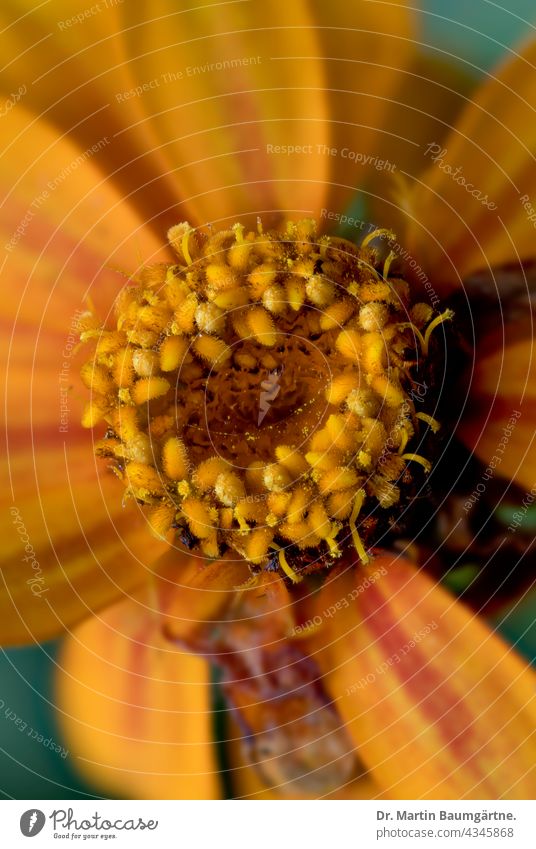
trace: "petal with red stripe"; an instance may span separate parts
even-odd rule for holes
[[[147,595],[126,600],[85,622],[67,639],[61,655],[58,679],[59,721],[64,730],[67,743],[81,772],[104,791],[121,797],[163,799],[213,799],[220,793],[212,735],[209,675],[208,665],[201,659],[178,650],[163,639],[158,614],[152,610]]]
[[[536,789],[536,675],[484,622],[404,558],[382,554],[368,568],[350,568],[328,581],[320,595],[319,609],[324,623],[316,635],[314,656],[324,672],[326,684],[350,730],[361,757],[371,775],[391,798],[471,799],[532,798]]]

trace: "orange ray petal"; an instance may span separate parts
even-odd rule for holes
[[[281,211],[310,216],[322,206],[330,159],[317,152],[317,146],[328,143],[327,100],[314,20],[306,0],[272,3],[268,12],[265,4],[214,2],[190,5],[186,10],[170,12],[170,4],[156,0],[149,11],[141,5],[130,4],[126,13],[128,25],[124,30],[124,50],[135,80],[146,89],[139,98],[146,116],[139,125],[151,124],[155,129],[164,153],[173,163],[174,175],[186,199],[180,214],[202,223],[266,212],[263,218],[278,217]],[[118,115],[123,108],[123,100],[114,106]]]
[[[30,10],[24,2],[9,0],[0,9],[0,28],[3,34],[3,60],[2,93],[9,99],[23,92],[12,113],[24,106],[54,127],[58,138],[68,137],[82,152],[101,142],[98,158],[106,174],[112,175],[119,192],[157,232],[163,232],[177,220],[171,211],[181,198],[180,188],[172,173],[176,164],[160,144],[168,140],[158,138],[150,122],[144,122],[146,115],[142,98],[134,97],[119,103],[115,95],[129,91],[140,82],[133,75],[129,56],[125,55],[122,30],[130,25],[124,18],[125,11],[121,3],[111,4],[105,8],[88,7],[84,0],[57,0],[54,4],[40,3]],[[42,167],[40,174],[43,189],[47,180],[55,177],[56,171]],[[35,138],[34,152],[37,159],[44,149]]]
[[[414,58],[414,40],[418,23],[415,11],[405,0],[390,2],[388,7],[374,0],[356,0],[350,5],[342,0],[327,3],[322,0],[313,0],[314,20],[320,42],[320,56],[324,62],[330,127],[329,149],[324,154],[329,160],[329,187],[322,217],[327,228],[334,227],[335,216],[344,213],[360,188],[367,187],[366,202],[370,203],[377,193],[393,188],[392,181],[406,137],[411,135],[406,126],[407,114],[400,106],[399,88],[407,78],[405,74]],[[305,51],[301,43],[295,52],[294,68],[300,69]],[[415,77],[410,77],[409,87],[415,87]],[[410,140],[405,147],[414,148]]]
[[[407,223],[407,208],[410,181],[421,176],[423,168],[423,150],[432,138],[442,143],[475,88],[475,79],[459,66],[428,52],[424,53],[415,51],[407,67],[402,66],[399,78],[399,87],[393,97],[386,120],[383,141],[379,151],[379,159],[396,164],[396,169],[391,173],[387,166],[375,172],[369,200],[371,220],[391,229],[400,236],[402,247],[406,247],[404,235]]]
[[[2,291],[0,309],[2,377],[5,384],[5,449],[7,484],[3,491],[4,550],[1,633],[3,642],[26,642],[51,637],[143,580],[146,565],[166,547],[152,539],[142,523],[121,507],[122,488],[114,481],[97,477],[90,434],[79,426],[84,400],[78,380],[78,317],[87,307],[84,296],[95,291],[94,299],[103,318],[124,281],[118,274],[102,270],[106,261],[134,270],[139,262],[139,251],[155,254],[160,243],[145,231],[143,221],[132,212],[100,170],[99,151],[90,157],[20,104],[2,119],[8,143],[0,156],[0,180],[3,202],[0,208],[0,225],[7,250],[1,267]],[[15,528],[12,518],[21,517]]]
[[[178,177],[194,219],[201,222],[266,210],[325,216],[327,211],[343,211],[357,189],[375,171],[372,163],[385,136],[392,138],[397,134],[386,127],[401,70],[408,65],[416,19],[404,0],[391,2],[387,16],[379,3],[357,0],[350,9],[342,0],[331,2],[272,2],[268,15],[264,5],[214,2],[170,16],[166,2],[150,9],[157,21],[149,27],[140,7],[129,7],[130,27],[125,30],[125,54],[131,57],[135,77],[147,86],[143,96],[147,119],[157,127],[165,152],[178,162]],[[365,167],[358,165],[352,155],[358,154]]]
[[[533,149],[536,144],[536,124],[534,120],[536,105],[536,40],[531,40],[487,79],[465,109],[452,132],[439,143],[432,137],[423,149],[423,167],[426,171],[409,198],[410,214],[408,240],[411,250],[425,256],[429,268],[440,282],[453,285],[478,268],[532,259],[536,255],[533,225],[523,199],[533,202],[536,187]]]
[[[162,638],[158,615],[152,610],[146,594],[136,599],[128,599],[105,611],[100,618],[93,618],[82,624],[66,641],[59,662],[58,685],[59,719],[78,768],[89,779],[109,793],[143,799],[212,799],[219,795],[215,750],[212,744],[208,664],[195,656],[178,651]]]
[[[472,613],[406,560],[381,554],[365,569],[348,569],[327,583],[318,601],[324,622],[315,639],[316,658],[324,672],[326,683],[373,779],[393,798],[489,798],[532,798],[536,789],[535,690],[536,676],[503,641]]]
[[[483,463],[490,464],[485,473],[511,479],[527,490],[532,490],[536,481],[536,453],[533,446],[536,429],[536,366],[534,354],[534,342],[532,338],[516,338],[516,324],[508,328],[508,340],[496,339],[496,347],[487,349],[486,340],[482,345],[482,352],[478,349],[474,372],[471,379],[470,400],[458,429],[458,434]]]
[[[104,320],[112,302],[125,281],[113,268],[132,275],[142,264],[171,256],[163,246],[166,237],[156,238],[147,226],[145,218],[137,214],[107,172],[106,143],[101,136],[94,139],[94,147],[85,149],[74,143],[72,135],[59,135],[54,126],[20,103],[2,119],[4,147],[0,156],[0,228],[5,249],[5,258],[0,268],[3,284],[3,293],[0,317],[7,320],[27,321],[36,329],[43,326],[58,333],[55,345],[59,348],[68,335],[75,310],[87,309],[86,297],[92,295]],[[57,359],[61,360],[61,351],[57,351]]]
[[[320,214],[329,188],[328,210],[343,211],[354,190],[376,166],[369,163],[379,151],[383,137],[396,138],[396,132],[386,127],[400,72],[407,66],[415,20],[404,0],[391,2],[388,16],[377,2],[358,0],[350,14],[342,0],[330,3],[276,2],[269,8],[256,4],[217,2],[171,11],[167,3],[154,3],[148,11],[134,4],[114,6],[86,16],[87,7],[58,0],[52,13],[47,3],[28,11],[15,1],[2,5],[6,95],[23,87],[22,101],[85,150],[106,136],[101,158],[120,190],[154,227],[163,230],[188,214],[196,224],[266,210]],[[363,168],[348,156],[356,152],[368,164]]]
[[[226,609],[241,596],[240,588],[251,576],[249,568],[245,561],[224,558],[218,561],[209,562],[198,556],[184,554],[175,550],[169,550],[155,562],[154,569],[157,579],[157,588],[159,599],[159,605],[165,621],[166,630],[171,639],[186,640],[198,626],[209,628],[218,624],[223,620]]]
[[[385,132],[385,119],[397,81],[411,51],[412,16],[403,0],[392,3],[387,16],[377,3],[358,1],[349,17],[348,6],[339,0],[330,4],[277,1],[268,14],[264,5],[215,1],[172,11],[167,3],[155,3],[149,11],[136,4],[112,7],[78,21],[77,15],[85,10],[62,1],[55,4],[53,16],[45,5],[17,20],[18,4],[7,4],[6,86],[14,90],[23,80],[26,102],[45,113],[61,133],[67,132],[84,148],[96,142],[105,126],[109,142],[102,156],[120,188],[149,219],[169,225],[188,214],[196,224],[266,210],[320,214],[328,187],[330,191],[329,209],[342,211],[366,171],[346,156],[350,150],[372,159],[378,152],[378,134]]]
[[[151,536],[144,517],[134,503],[122,508],[120,486],[114,477],[95,467],[90,440],[73,441],[71,434],[56,445],[56,432],[39,430],[34,454],[31,444],[12,442],[9,467],[15,495],[10,506],[5,503],[2,513],[2,579],[0,593],[0,642],[5,645],[41,641],[59,634],[148,579],[150,564],[167,546]],[[8,489],[3,500],[10,498]]]

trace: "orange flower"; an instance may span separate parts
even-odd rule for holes
[[[415,526],[368,536],[352,511],[348,526],[372,548],[372,561],[349,553],[297,584],[294,565],[279,557],[275,572],[267,568],[265,539],[245,553],[249,562],[225,557],[209,564],[185,554],[172,536],[174,521],[139,429],[107,434],[122,454],[131,499],[122,502],[121,485],[95,462],[89,426],[111,411],[94,405],[85,415],[78,337],[115,340],[100,333],[118,293],[117,270],[136,280],[176,262],[161,236],[180,220],[225,229],[235,223],[316,217],[326,231],[341,221],[358,187],[369,204],[368,220],[402,233],[389,258],[373,252],[369,262],[383,280],[411,278],[413,333],[424,352],[430,339],[424,327],[437,327],[435,378],[449,445],[453,430],[482,462],[488,480],[512,480],[527,491],[534,487],[536,472],[530,451],[534,425],[530,316],[518,299],[535,255],[530,207],[533,185],[534,42],[484,83],[445,136],[443,115],[434,110],[442,84],[435,76],[415,94],[418,63],[410,48],[416,22],[404,2],[389,4],[389,17],[373,2],[314,4],[302,0],[265,11],[256,5],[214,3],[178,12],[156,2],[147,13],[113,4],[90,11],[55,2],[53,21],[46,6],[8,21],[2,119],[6,143],[1,159],[5,346],[8,480],[1,618],[3,644],[31,643],[69,631],[58,678],[59,718],[84,771],[110,792],[141,798],[214,798],[221,794],[207,658],[216,661],[233,721],[227,732],[234,794],[252,797],[530,798],[534,791],[534,675],[476,614],[436,583],[469,543],[474,557],[483,557],[469,521],[452,523],[445,508],[411,547]],[[169,392],[167,378],[150,376],[157,341],[129,340],[102,370],[82,371],[86,384],[104,398],[113,382],[122,405],[147,405]],[[183,508],[190,533],[221,557],[220,540],[198,532],[214,520],[193,502]],[[211,485],[226,510],[235,510],[244,482],[221,469]],[[161,445],[168,480],[185,480],[180,434]],[[457,380],[476,338],[476,360],[459,423],[453,414]],[[307,527],[324,555],[337,545],[325,514],[317,511]],[[392,314],[384,304],[363,317],[359,334],[338,339],[338,354],[360,345],[368,323]],[[431,492],[442,498],[452,485],[442,460],[431,474]],[[377,392],[387,366],[376,369],[372,341],[366,359],[373,392]],[[210,363],[221,357],[209,329],[197,352]],[[258,339],[276,332],[259,311],[248,321]],[[429,469],[427,458],[403,448],[397,455],[422,465],[422,481]],[[283,491],[292,455],[281,451],[281,484],[267,489]],[[219,270],[205,271],[214,286],[233,290]],[[334,492],[333,479],[318,478],[321,497]],[[383,381],[382,395],[398,399],[398,384]],[[421,422],[436,430],[436,410],[427,407]],[[454,330],[437,324],[455,307]],[[359,494],[358,481],[346,476],[344,490]],[[152,536],[141,503],[152,503]],[[405,556],[377,548],[397,541]],[[497,325],[498,306],[506,313],[504,337]],[[430,556],[434,532],[444,556]],[[368,396],[353,397],[358,417]],[[429,300],[437,320],[420,312]],[[420,567],[410,562],[408,553],[423,556]],[[354,212],[357,240],[365,235]],[[217,320],[214,311],[194,321]],[[377,488],[377,501],[393,501]],[[435,579],[424,572],[430,559]]]

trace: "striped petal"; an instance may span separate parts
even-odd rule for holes
[[[511,479],[527,490],[532,490],[536,481],[536,458],[533,446],[536,430],[536,366],[534,358],[534,342],[531,336],[523,338],[515,324],[508,328],[508,340],[499,338],[499,333],[493,334],[496,344],[492,347],[484,340],[479,350],[471,380],[469,404],[462,418],[458,431],[459,436],[487,467],[485,474],[496,475]]]
[[[343,211],[356,189],[373,170],[373,166],[363,168],[348,156],[354,152],[370,163],[384,134],[387,110],[401,70],[408,64],[414,20],[404,1],[391,4],[388,15],[382,15],[380,3],[358,0],[350,8],[341,0],[328,3],[299,0],[290,4],[280,0],[270,4],[269,14],[264,4],[221,3],[217,0],[172,13],[166,0],[152,5],[150,26],[143,8],[133,5],[128,8],[129,28],[125,30],[125,52],[131,59],[135,77],[149,86],[143,97],[148,119],[156,128],[165,153],[174,159],[188,210],[200,222],[259,212],[321,215],[321,210]]]
[[[135,507],[121,508],[122,489],[110,476],[97,476],[90,434],[79,426],[84,397],[78,383],[79,362],[75,352],[78,341],[80,315],[87,307],[86,296],[95,290],[95,302],[103,319],[123,282],[121,276],[102,267],[107,263],[136,270],[139,250],[155,255],[160,245],[103,174],[98,150],[90,157],[20,104],[2,119],[7,142],[0,158],[0,225],[6,250],[1,268],[2,294],[0,309],[2,377],[5,387],[4,452],[7,480],[2,495],[3,548],[0,635],[3,642],[27,642],[51,637],[137,584],[146,574],[146,565],[166,547],[150,538],[142,521],[134,517]]]
[[[512,262],[526,261],[535,257],[534,227],[527,202],[534,203],[536,184],[536,171],[533,151],[536,144],[536,124],[534,120],[536,105],[536,39],[513,53],[494,75],[490,75],[464,110],[452,132],[440,142],[432,137],[423,149],[423,175],[409,199],[410,214],[408,240],[411,251],[425,255],[429,268],[440,283],[454,285],[479,267],[496,267]]]
[[[126,13],[128,24],[123,33],[124,47],[134,79],[148,88],[140,98],[145,114],[144,122],[154,126],[163,154],[169,158],[185,199],[180,215],[202,223],[262,212],[266,218],[285,213],[310,214],[321,208],[329,166],[328,158],[317,152],[317,146],[328,142],[327,101],[314,21],[306,0],[273,3],[268,14],[265,5],[213,2],[192,4],[185,10],[174,10],[169,2],[159,0],[149,10],[138,4],[130,4]],[[123,107],[122,101],[115,106],[118,115]],[[294,60],[298,52],[304,59]]]
[[[120,488],[114,477],[102,473],[93,464],[91,443],[69,437],[59,443],[56,432],[38,428],[34,434],[34,444],[25,440],[10,442],[9,469],[15,497],[8,508],[9,490],[5,493],[2,514],[2,580],[0,586],[0,640],[3,645],[37,642],[54,637],[148,579],[150,564],[166,546],[153,539],[140,512],[134,504],[122,508]]]
[[[329,149],[324,152],[329,161],[329,184],[322,217],[327,228],[356,200],[356,191],[363,190],[368,211],[384,195],[392,196],[398,167],[417,146],[412,136],[416,113],[412,110],[408,129],[408,108],[401,102],[400,89],[405,85],[406,95],[415,90],[421,68],[417,74],[409,72],[415,57],[414,41],[418,25],[416,10],[404,0],[389,3],[388,9],[380,0],[356,0],[350,5],[343,0],[327,3],[322,0],[312,0],[315,24],[318,28],[322,61],[325,67],[330,132]],[[300,68],[304,51],[300,43],[300,50],[295,52],[294,66]]]
[[[324,622],[315,640],[316,658],[324,672],[325,681],[371,775],[390,798],[475,799],[532,798],[536,789],[535,763],[536,676],[495,633],[466,608],[405,559],[382,554],[367,569],[348,569],[329,581],[321,592],[319,606]]]
[[[440,143],[449,132],[476,87],[474,76],[469,74],[466,68],[430,51],[416,51],[401,68],[396,92],[390,99],[378,159],[385,164],[375,172],[371,193],[367,200],[371,220],[391,229],[400,236],[402,247],[407,247],[405,236],[408,208],[412,181],[421,177],[423,169],[423,151],[432,138]],[[392,172],[388,169],[391,162],[396,165]]]
[[[104,793],[142,799],[212,799],[220,795],[212,742],[208,666],[197,657],[178,651],[162,639],[159,621],[146,596],[124,601],[82,624],[67,640],[60,658],[58,681],[59,720],[78,769]]]
[[[3,52],[2,94],[13,100],[22,91],[22,96],[10,113],[17,112],[22,105],[35,114],[34,132],[39,136],[41,122],[46,122],[54,128],[57,139],[68,137],[81,153],[102,142],[98,157],[104,173],[112,177],[121,197],[127,198],[143,220],[161,234],[178,219],[172,210],[182,197],[172,172],[174,165],[165,154],[151,124],[145,120],[147,116],[140,97],[125,98],[119,110],[115,93],[127,92],[141,82],[134,77],[130,56],[124,54],[123,29],[129,26],[122,3],[90,6],[82,0],[59,0],[53,4],[41,3],[32,8],[20,0],[6,0],[0,11]],[[41,166],[39,191],[58,173]],[[45,151],[34,138],[34,152],[38,157]]]
[[[88,16],[86,5],[59,1],[52,11],[45,3],[30,12],[14,1],[3,6],[6,37],[6,92],[25,86],[24,100],[85,149],[101,137],[104,126],[108,140],[103,159],[123,192],[154,226],[164,228],[187,216],[197,224],[254,213],[316,214],[343,211],[353,192],[374,170],[382,138],[397,136],[385,125],[400,73],[408,63],[414,19],[404,0],[394,0],[386,16],[381,3],[358,0],[351,9],[341,0],[329,4],[299,0],[291,4],[278,0],[269,6],[213,0],[177,9],[167,0],[159,0],[148,9],[138,4],[119,4]]]

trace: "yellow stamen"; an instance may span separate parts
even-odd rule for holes
[[[192,493],[192,488],[188,480],[183,480],[177,483],[177,493],[184,498],[188,497]]]
[[[331,470],[323,474],[318,484],[320,490],[322,494],[326,494],[335,491],[346,489],[356,485],[358,481],[357,473],[352,468],[336,467]]]
[[[398,449],[398,454],[402,454],[403,453],[408,442],[410,437],[410,433],[404,428],[402,430],[401,442],[400,445]]]
[[[339,405],[354,391],[358,389],[360,382],[360,376],[358,371],[350,371],[333,378],[326,392],[326,398],[329,404]]]
[[[238,522],[241,533],[247,533],[250,531],[250,527],[243,517],[240,512],[235,510],[235,516]]]
[[[353,543],[357,553],[362,563],[365,565],[370,561],[370,558],[366,552],[362,541],[357,529],[356,522],[365,498],[365,492],[363,489],[359,489],[355,497],[351,515],[350,514],[349,522]]]
[[[413,453],[407,453],[402,455],[402,459],[419,463],[424,469],[427,474],[431,471],[432,465],[428,460],[420,455]]]
[[[383,279],[387,280],[392,263],[396,257],[396,253],[391,250],[384,263],[383,270]]]
[[[370,558],[365,549],[362,541],[357,530],[354,528],[352,531],[352,539],[357,553],[363,565],[367,565],[370,561]]]
[[[214,490],[216,496],[223,505],[229,507],[235,506],[240,499],[244,498],[246,494],[244,484],[238,475],[227,470],[219,475],[215,482]]]
[[[413,332],[419,342],[421,349],[424,353],[426,348],[426,344],[425,339],[417,326],[411,322],[405,322],[397,324],[400,329],[410,328]]]
[[[293,311],[298,312],[301,308],[304,302],[306,293],[304,281],[297,277],[291,277],[287,280],[286,289],[286,296],[289,305]]]
[[[243,231],[244,233],[244,227],[241,223],[237,222],[231,228],[235,234],[237,244],[238,243],[242,243],[244,240]]]
[[[161,370],[166,372],[176,370],[186,361],[188,354],[188,348],[189,344],[187,338],[182,336],[169,336],[163,342],[160,349],[160,364]]]
[[[229,469],[229,464],[220,457],[210,457],[198,466],[193,476],[197,487],[202,493],[215,485],[217,477]]]
[[[383,228],[377,228],[372,231],[365,237],[361,243],[361,248],[365,248],[375,239],[380,237],[384,237],[388,240],[391,240],[395,238],[395,234],[391,230]]]
[[[275,543],[272,543],[271,548],[278,551],[278,556],[279,564],[282,570],[293,583],[300,583],[304,577],[296,573],[288,563],[284,549]]]
[[[350,518],[350,523],[355,525],[357,519],[365,498],[365,492],[361,487],[356,494],[354,501]]]
[[[192,265],[192,260],[189,249],[189,241],[190,235],[195,231],[192,229],[187,229],[182,237],[181,244],[181,249],[185,259],[188,265]]]
[[[425,413],[420,412],[416,413],[416,418],[417,418],[427,423],[433,432],[433,433],[437,433],[441,429],[441,424],[434,418]]]
[[[428,349],[430,337],[435,328],[445,321],[453,319],[454,314],[453,310],[448,309],[434,319],[428,326],[425,333],[424,338],[423,352],[426,356],[428,353]]]
[[[338,558],[342,556],[342,553],[336,540],[337,535],[341,529],[341,525],[337,522],[333,522],[331,528],[331,534],[325,538],[325,542],[326,542],[328,546],[330,551],[330,555],[334,558]]]
[[[262,306],[252,308],[248,313],[247,320],[252,336],[262,345],[269,347],[275,346],[277,340],[277,336],[273,320],[270,315]]]

